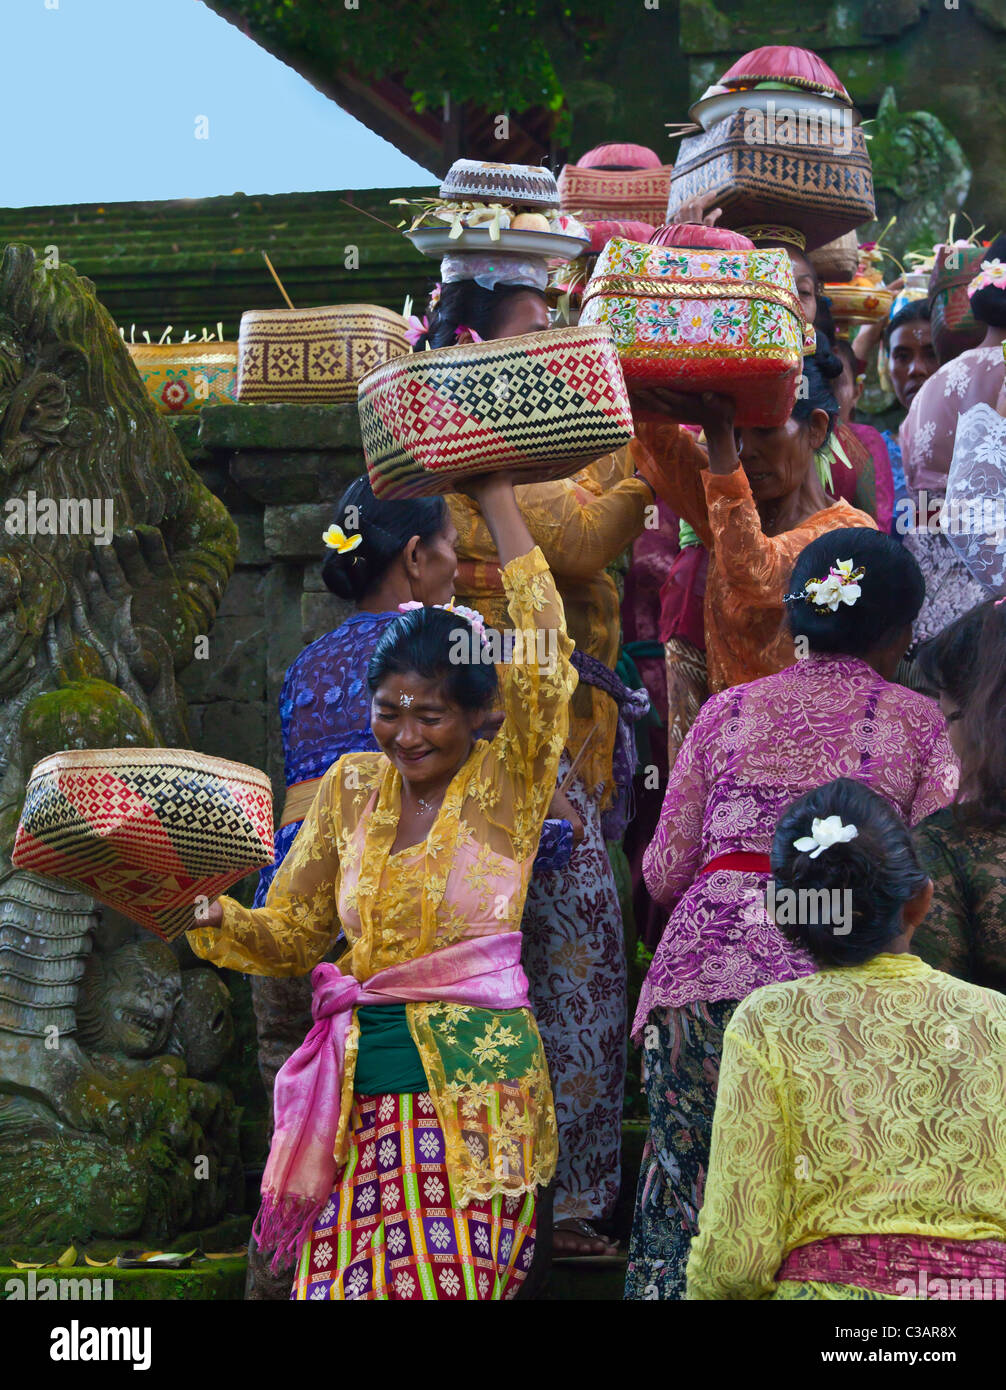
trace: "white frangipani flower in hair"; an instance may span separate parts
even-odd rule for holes
[[[853,824],[843,825],[840,816],[834,815],[824,818],[815,818],[812,823],[811,835],[801,837],[793,842],[793,847],[802,852],[809,852],[811,858],[817,858],[826,849],[837,843],[847,843],[858,836],[858,828]]]

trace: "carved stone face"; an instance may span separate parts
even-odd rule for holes
[[[128,944],[104,958],[98,957],[89,962],[78,1010],[83,1027],[81,1040],[91,1049],[136,1058],[150,1057],[164,1051],[181,993],[181,977],[174,954],[166,944],[155,939],[148,942]]]

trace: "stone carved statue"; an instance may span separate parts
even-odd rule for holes
[[[194,1076],[209,1076],[225,1051],[230,1023],[223,985],[182,978],[210,973],[167,968],[171,948],[135,928],[136,944],[123,944],[123,922],[114,929],[89,897],[12,867],[10,856],[28,774],[37,759],[66,748],[188,745],[184,704],[175,676],[193,657],[195,638],[208,633],[237,556],[237,532],[224,506],[203,486],[150,401],[113,322],[98,301],[92,284],[69,268],[40,266],[28,247],[6,246],[0,264],[0,473],[5,501],[0,523],[0,1168],[0,1238],[9,1242],[138,1234],[155,1238],[214,1220],[240,1189],[234,1101],[220,1088],[185,1074],[190,1051]],[[120,949],[88,960],[96,941]],[[200,1155],[209,1173],[194,1177]]]
[[[877,207],[877,223],[860,230],[861,240],[879,234],[893,214],[898,222],[884,238],[884,244],[900,257],[908,250],[930,251],[934,245],[945,239],[950,214],[961,209],[970,186],[971,172],[959,143],[936,116],[926,111],[899,112],[893,88],[886,88],[876,118],[866,128],[870,133],[868,148],[872,163]]]

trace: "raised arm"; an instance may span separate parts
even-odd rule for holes
[[[670,909],[693,881],[702,859],[703,824],[707,798],[707,787],[703,767],[703,737],[706,720],[701,710],[697,720],[688,732],[671,771],[655,835],[644,854],[643,873],[645,884],[652,898]]]
[[[489,755],[500,794],[505,783],[513,800],[506,817],[511,823],[515,852],[521,860],[535,853],[548,806],[554,792],[559,759],[568,734],[569,701],[578,679],[569,659],[574,646],[567,633],[562,604],[542,551],[536,548],[518,507],[509,478],[498,475],[489,479],[478,479],[467,488],[481,506],[499,556],[511,623],[512,659],[500,666],[504,722],[490,745]]]
[[[340,760],[322,779],[317,794],[284,861],[273,880],[263,907],[251,910],[225,896],[211,906],[204,923],[186,933],[195,954],[219,966],[257,975],[294,976],[306,974],[323,959],[338,933],[337,898],[339,868],[335,816]]]
[[[708,521],[706,496],[701,473],[710,466],[710,458],[688,430],[682,429],[679,421],[689,421],[688,398],[663,390],[635,391],[632,396],[635,436],[628,446],[633,465],[668,505],[691,526],[707,549],[712,542]]]
[[[623,476],[597,494],[573,479],[521,487],[517,491],[517,498],[535,543],[540,547],[554,575],[573,580],[590,580],[611,563],[633,542],[643,529],[647,507],[654,503],[654,489],[642,478]],[[589,479],[593,472],[608,479],[619,470],[602,466],[611,462],[609,455],[579,476]],[[630,463],[627,454],[623,469]]]

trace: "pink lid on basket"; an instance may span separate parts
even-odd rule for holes
[[[650,244],[708,250],[756,250],[754,242],[746,236],[721,227],[687,223],[683,224],[667,224],[655,230],[648,239]]]
[[[578,168],[617,169],[657,169],[662,167],[662,161],[657,153],[647,147],[631,143],[606,143],[598,146],[585,153],[577,162]]]
[[[795,46],[772,45],[759,48],[748,53],[732,65],[720,78],[720,85],[730,88],[761,81],[782,81],[792,83],[810,90],[815,89],[832,93],[852,103],[849,93],[835,72],[815,52]]]
[[[591,242],[590,251],[598,254],[612,237],[619,237],[638,242],[649,242],[654,229],[652,224],[638,220],[624,220],[605,219],[591,222],[588,227]]]

